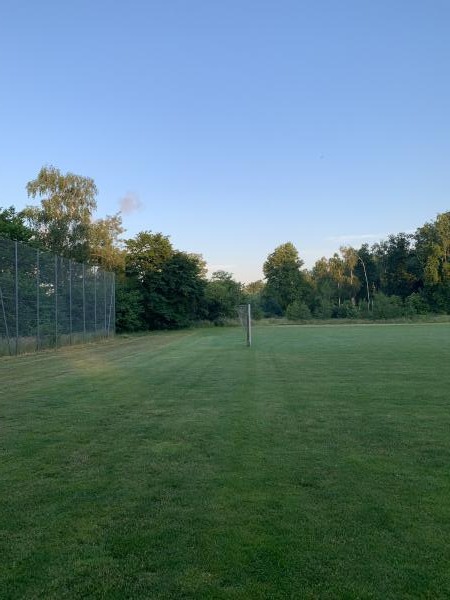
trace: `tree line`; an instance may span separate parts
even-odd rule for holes
[[[226,271],[217,271],[208,279],[206,265],[201,255],[189,253],[174,248],[168,236],[158,232],[142,231],[132,238],[125,238],[120,213],[95,219],[97,189],[93,179],[70,173],[62,173],[54,166],[45,166],[26,186],[29,198],[40,203],[18,211],[12,206],[0,209],[0,236],[26,243],[78,261],[97,265],[116,273],[117,286],[116,303],[116,326],[118,331],[132,331],[186,327],[194,323],[205,322],[221,325],[236,317],[237,304],[251,302],[254,318],[283,317],[293,320],[345,318],[385,318],[410,317],[431,313],[450,314],[450,212],[439,214],[434,221],[427,222],[414,233],[391,234],[387,239],[371,245],[364,244],[357,248],[346,246],[329,258],[322,257],[308,271],[292,242],[281,243],[266,259],[263,266],[264,279],[244,285]]]

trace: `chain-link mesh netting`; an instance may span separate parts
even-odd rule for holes
[[[115,330],[115,285],[114,274],[102,270],[94,266],[76,263],[68,259],[35,249],[13,241],[0,238],[0,355],[20,353],[90,340],[99,337],[107,337],[113,335]]]
[[[251,346],[251,324],[252,326],[251,319],[251,305],[249,304],[238,305],[237,310],[238,316],[242,327],[244,331],[246,341],[248,346]]]

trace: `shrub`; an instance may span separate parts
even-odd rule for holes
[[[263,296],[261,300],[261,307],[263,311],[265,317],[270,317],[274,316],[274,317],[283,315],[283,311],[281,307],[278,302],[274,299],[270,297]]]
[[[373,304],[373,310],[372,312],[373,318],[382,319],[388,319],[402,317],[404,312],[404,309],[402,299],[398,296],[393,295],[391,296],[387,296],[380,292],[374,295]]]
[[[118,333],[125,332],[132,332],[146,329],[143,318],[143,300],[141,290],[129,288],[125,285],[118,285],[116,291],[116,330]]]
[[[341,306],[335,308],[333,312],[333,316],[337,318],[356,318],[359,316],[359,312],[356,306],[352,302],[347,300],[342,303]]]
[[[330,319],[333,314],[334,306],[332,302],[323,298],[318,298],[316,302],[316,306],[314,307],[313,314],[315,318],[324,319]]]
[[[297,300],[288,305],[286,312],[286,317],[290,320],[304,320],[311,319],[312,316],[309,307],[303,302]]]
[[[413,293],[405,299],[405,315],[410,316],[427,314],[430,310],[429,306],[423,297],[420,293]]]

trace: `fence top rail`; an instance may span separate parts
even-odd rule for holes
[[[40,246],[18,240],[13,240],[9,238],[5,237],[0,234],[0,245],[4,244],[6,246],[13,248],[17,246],[21,248],[26,252],[42,255],[50,257],[54,260],[55,257],[62,260],[70,262],[72,265],[83,266],[91,272],[95,272],[114,275],[114,272],[103,269],[100,265],[86,261],[78,261],[72,258],[58,254]]]

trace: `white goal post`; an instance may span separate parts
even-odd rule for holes
[[[243,327],[246,337],[246,342],[247,346],[251,346],[252,342],[252,338],[251,315],[251,304],[243,304],[238,306],[238,314],[241,325]]]

